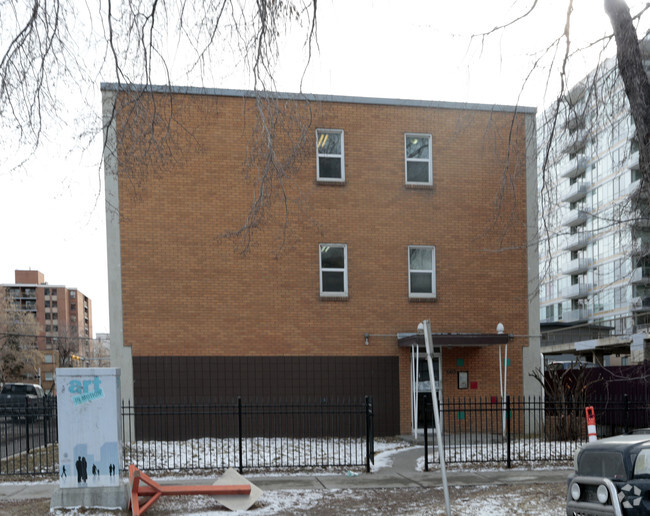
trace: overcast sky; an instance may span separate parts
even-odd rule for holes
[[[335,2],[322,0],[318,4],[318,43],[301,90],[310,93],[533,106],[543,110],[557,94],[558,73],[549,73],[550,57],[543,58],[538,69],[523,86],[535,62],[564,28],[567,0],[545,0],[530,18],[484,39],[471,39],[471,35],[487,31],[525,12],[533,1],[469,0],[460,2],[340,0]],[[14,269],[37,269],[44,273],[47,283],[76,287],[92,299],[94,332],[109,332],[103,173],[99,161],[101,154],[101,139],[80,145],[76,123],[86,105],[99,117],[100,109],[99,80],[114,81],[110,73],[104,73],[79,104],[76,99],[66,98],[68,125],[51,136],[22,170],[0,169],[0,220],[3,228],[0,258],[0,283],[14,282]],[[610,30],[602,1],[574,0],[572,48],[581,48]],[[224,56],[209,78],[200,83],[179,73],[174,75],[176,84],[231,88],[249,88],[251,83],[235,56]],[[278,90],[298,91],[306,55],[294,39],[283,51],[277,74]],[[572,58],[568,81],[574,84],[596,65],[602,44]],[[633,14],[644,3],[630,2]],[[611,45],[604,55],[611,56],[615,51]]]

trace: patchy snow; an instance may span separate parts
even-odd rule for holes
[[[582,444],[574,442],[557,441],[551,442],[533,438],[511,441],[511,461],[514,465],[528,469],[532,467],[536,469],[555,469],[559,466],[569,466],[573,464],[570,458]],[[487,464],[492,464],[497,470],[499,465],[506,466],[507,448],[502,445],[497,447],[492,443],[476,443],[465,445],[458,445],[445,448],[445,459],[448,466],[460,465],[463,469],[474,468],[485,470]],[[439,460],[437,455],[433,456],[433,449],[429,447],[429,468],[439,466]],[[419,457],[416,469],[420,471],[424,471],[424,457]],[[544,458],[539,461],[530,461],[534,457]]]
[[[444,515],[444,495],[441,487],[433,488],[395,488],[387,489],[291,490],[265,492],[258,502],[248,511],[229,512],[213,498],[207,496],[162,498],[146,513],[152,515],[170,515],[224,516],[229,513],[237,516],[276,515],[356,515],[360,514],[421,516]],[[451,486],[450,493],[452,514],[459,516],[473,515],[488,516],[533,515],[540,516],[553,516],[564,513],[566,485],[540,485],[521,486]],[[78,516],[87,515],[116,516],[115,512],[73,509],[68,511],[53,511],[53,516]]]
[[[375,447],[375,451],[374,464],[371,464],[371,472],[376,472],[382,469],[392,467],[393,463],[393,458],[395,454],[403,452],[407,448],[416,449],[421,448],[423,453],[423,446],[413,446],[406,443],[400,445],[400,443],[385,443],[387,446],[378,447],[376,442]],[[422,464],[424,461],[422,457]]]
[[[220,516],[228,514],[243,515],[317,515],[370,513],[380,515],[436,516],[445,514],[443,490],[440,486],[427,488],[346,489],[323,489],[266,491],[250,510],[230,513],[212,497],[204,496],[161,498],[146,514]],[[452,513],[456,516],[475,514],[483,516],[527,515],[550,516],[564,513],[566,484],[459,486],[450,486]],[[193,452],[186,455],[186,448],[178,443],[138,443],[138,453],[143,453],[145,460],[161,466],[165,460],[153,460],[161,449],[177,464],[197,464],[217,470],[224,469],[221,452],[217,453],[220,443],[211,442],[202,447],[192,442]],[[285,439],[280,450],[273,442],[257,448],[254,452],[263,456],[263,461],[280,465],[288,457],[304,453],[318,453],[327,449],[328,443],[312,440],[309,445],[294,443]],[[396,454],[416,450],[420,453],[415,470],[423,470],[423,448],[401,440],[375,440],[375,463],[372,467],[373,472],[392,467]],[[497,470],[505,466],[504,462],[490,461],[490,451],[475,446],[462,451],[461,457],[473,458],[477,462],[450,464],[449,469]],[[258,477],[305,475],[305,471],[279,467],[274,470],[257,473],[248,472],[245,476],[254,483]],[[120,513],[99,510],[73,509],[53,512],[53,516],[75,516],[90,515],[115,516]],[[345,474],[354,475],[358,473],[345,467],[318,470],[318,475],[328,474],[337,475]],[[365,458],[365,443],[352,443],[343,454],[363,452]],[[523,446],[532,446],[534,450],[543,449],[544,443],[528,440],[517,444],[518,450]],[[539,469],[557,469],[558,461],[547,464],[536,462],[530,466]],[[179,470],[172,476],[165,476],[165,480],[192,476],[189,471]],[[329,451],[341,447],[341,443],[329,442]],[[431,459],[430,468],[435,469],[440,466]],[[232,449],[223,450],[223,458],[227,453],[232,453]],[[202,471],[196,471],[193,476],[200,475]],[[568,442],[558,447],[570,446]],[[202,450],[207,454],[201,457]]]
[[[242,464],[245,469],[272,468],[323,467],[361,465],[365,465],[366,447],[365,439],[314,438],[308,439],[274,438],[245,438],[242,444]],[[162,470],[213,469],[221,470],[239,465],[239,444],[237,439],[200,438],[183,441],[139,441],[133,444],[124,446],[124,463],[133,463],[146,470]]]

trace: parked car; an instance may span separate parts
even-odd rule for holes
[[[15,419],[21,419],[28,418],[33,420],[38,417],[38,408],[42,407],[42,403],[45,397],[45,393],[41,386],[37,384],[19,383],[5,383],[0,392],[0,414],[6,416],[10,416]]]
[[[587,443],[576,452],[574,463],[575,471],[569,476],[566,512],[567,516],[637,516],[650,514],[650,434],[634,434],[617,436]]]

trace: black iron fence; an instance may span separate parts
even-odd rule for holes
[[[596,398],[585,401],[557,401],[538,398],[485,398],[481,399],[449,398],[440,403],[442,437],[445,453],[445,461],[449,463],[505,463],[509,468],[514,462],[521,463],[539,461],[571,461],[576,449],[588,440],[585,406],[594,406],[598,437],[601,438],[650,427],[650,406],[644,401],[631,400],[626,395],[617,399],[606,399]],[[433,426],[433,413],[431,403],[425,406],[426,434]],[[425,448],[425,469],[428,469],[429,454]],[[438,450],[436,446],[434,461],[439,461]],[[425,444],[428,449],[428,439]]]
[[[306,402],[247,402],[240,399],[230,403],[126,404],[122,406],[122,426],[124,438],[124,464],[132,463],[144,470],[218,470],[233,467],[243,470],[282,468],[346,467],[365,466],[368,471],[374,455],[374,418],[372,398],[356,401],[337,400]],[[545,400],[538,398],[475,399],[449,398],[441,401],[441,428],[446,461],[450,463],[503,463],[508,466],[535,461],[571,461],[576,449],[588,439],[584,406],[594,406],[599,438],[650,427],[650,405],[644,401],[624,396],[616,399],[591,399],[586,402]],[[58,447],[56,399],[48,399],[36,405],[0,407],[0,475],[38,474],[56,474],[58,469]],[[428,405],[425,419],[431,431],[434,414]],[[437,454],[427,460],[438,460]]]
[[[18,404],[0,405],[0,475],[35,474],[48,474],[57,472],[58,456],[58,444],[56,398],[46,398],[38,401],[27,400]]]
[[[364,466],[369,470],[374,451],[374,427],[372,398],[368,397],[363,401],[273,402],[245,402],[240,399],[231,403],[171,404],[158,405],[122,404],[123,434],[125,438],[124,461],[145,470],[188,470],[237,468],[241,471],[253,469],[353,466]]]

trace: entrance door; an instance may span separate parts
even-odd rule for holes
[[[426,359],[419,358],[418,377],[418,427],[422,428],[424,425],[425,406],[432,403],[431,396],[431,385],[427,361]],[[441,360],[439,355],[433,355],[432,359],[435,381],[436,392],[438,393],[438,402],[440,399],[440,364]],[[432,427],[431,422],[427,426]],[[433,413],[429,412],[430,417]]]
[[[411,346],[411,402],[412,430],[414,435],[417,436],[418,429],[422,427],[424,420],[424,404],[431,401],[431,384],[426,357],[425,347]],[[432,358],[436,390],[438,393],[438,399],[440,399],[441,357],[441,347],[433,347]]]

